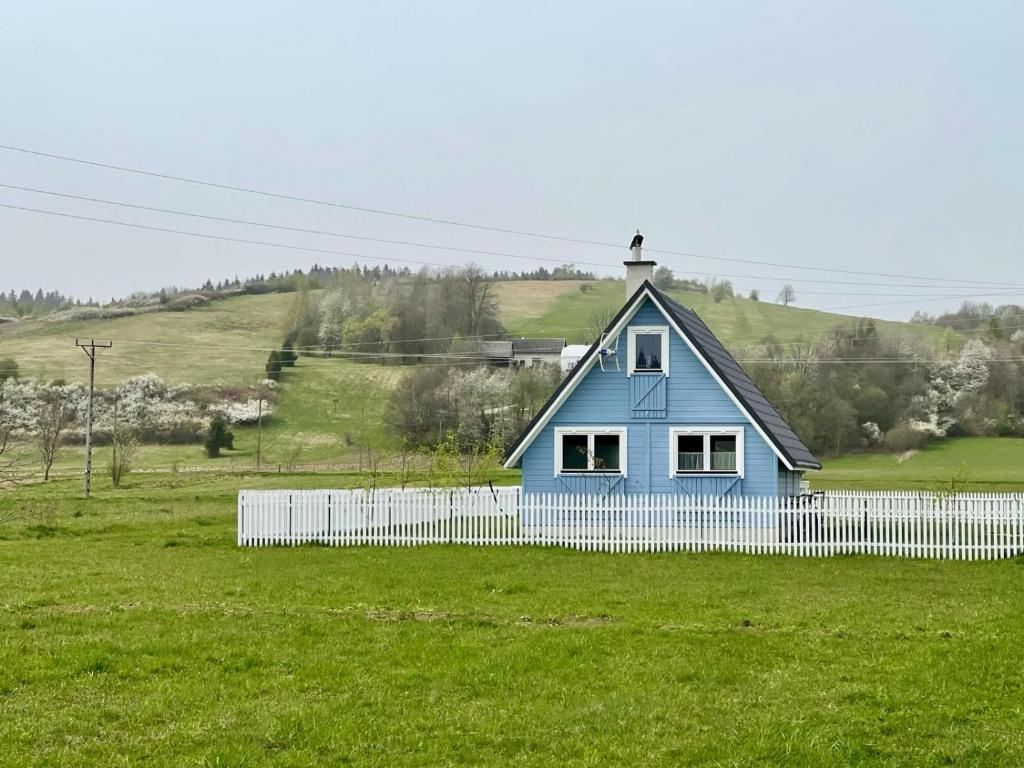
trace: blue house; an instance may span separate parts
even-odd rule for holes
[[[804,471],[821,469],[821,465],[700,318],[693,312],[655,288],[651,282],[655,262],[640,260],[640,247],[636,244],[627,267],[627,302],[515,442],[506,458],[505,467],[521,467],[523,493],[740,495],[749,496],[788,496],[798,494]]]

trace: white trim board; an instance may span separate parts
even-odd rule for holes
[[[743,415],[749,423],[765,441],[786,468],[791,471],[801,471],[794,467],[732,391],[721,378],[705,357],[697,349],[650,290],[646,282],[642,289],[635,297],[625,313],[603,336],[609,340],[618,336],[634,316],[645,299],[650,299],[670,325]],[[504,464],[504,468],[513,468],[536,438],[546,426],[594,365],[599,357],[598,351],[595,344],[591,349],[591,353],[571,371],[568,382],[558,396],[545,411],[542,417],[530,430]]]

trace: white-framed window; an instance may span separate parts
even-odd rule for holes
[[[744,473],[744,428],[739,426],[715,427],[674,427],[670,429],[669,451],[670,455],[670,476],[691,475],[737,475],[742,477]]]
[[[665,326],[628,326],[628,371],[629,375],[636,373],[662,373],[667,376],[669,372],[669,328]]]
[[[620,474],[625,476],[627,472],[627,431],[625,427],[581,426],[577,427],[556,427],[554,437],[554,476],[569,474]]]

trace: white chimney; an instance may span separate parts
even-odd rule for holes
[[[628,301],[645,281],[653,281],[653,275],[656,262],[642,259],[642,247],[643,237],[638,230],[630,245],[631,259],[624,262],[626,269],[626,294]]]

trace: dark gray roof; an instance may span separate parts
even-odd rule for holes
[[[513,353],[515,355],[546,354],[559,354],[566,344],[565,338],[519,338],[511,340]]]
[[[646,280],[609,323],[606,331],[614,327],[642,293],[647,290],[654,300],[682,331],[760,427],[779,452],[786,457],[792,467],[803,469],[822,469],[819,462],[754,384],[736,361],[696,313],[656,289]],[[543,408],[539,410],[508,451],[509,458],[518,451],[534,427],[545,418],[564,389],[587,368],[586,363],[597,353],[596,341],[568,376],[564,378]]]
[[[511,342],[505,341],[478,341],[468,345],[468,351],[490,358],[512,358],[512,346]]]
[[[791,465],[798,468],[821,469],[820,463],[764,396],[737,362],[697,314],[648,284],[652,296],[658,301],[720,377],[736,398],[740,401],[781,453],[787,457]]]

